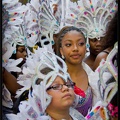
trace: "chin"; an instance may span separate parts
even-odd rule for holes
[[[73,100],[69,100],[65,102],[65,106],[68,107],[72,106],[74,101]]]
[[[72,61],[71,63],[75,65],[77,65],[83,62],[79,60],[80,61]]]

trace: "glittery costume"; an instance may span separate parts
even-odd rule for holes
[[[99,72],[100,78],[99,83],[98,81],[99,87],[99,92],[103,102],[103,105],[108,108],[109,112],[108,114],[113,117],[114,115],[114,117],[118,117],[118,108],[117,101],[114,100],[117,100],[118,88],[118,67],[117,63],[118,47],[118,43],[117,41],[114,45],[114,48],[111,50],[106,59],[106,61],[102,60],[99,67],[96,70],[96,72]]]
[[[33,54],[29,55],[26,61],[26,66],[23,67],[23,71],[21,72],[24,73],[20,75],[18,79],[19,80],[18,83],[24,86],[22,87],[24,88],[19,89],[17,93],[17,95],[19,95],[29,88],[28,100],[21,101],[20,105],[19,106],[19,112],[16,114],[7,114],[7,118],[10,120],[28,120],[26,119],[35,120],[51,120],[51,117],[46,113],[46,109],[51,102],[52,98],[53,97],[46,92],[46,91],[54,81],[58,75],[60,77],[66,82],[68,82],[66,81],[72,82],[70,77],[68,73],[67,72],[67,67],[64,61],[59,57],[53,53],[48,51],[44,48],[39,48],[38,46],[38,48]],[[80,120],[85,120],[83,116],[73,108],[70,108],[70,116],[74,119],[72,120],[77,120],[82,119]],[[49,69],[51,71],[43,71]],[[58,60],[61,64],[61,65],[58,64]]]
[[[90,110],[92,106],[92,97],[93,97],[91,88],[90,85],[86,91],[85,90],[86,97],[81,99],[81,97],[79,97],[79,101],[77,106],[75,108],[84,116],[86,116],[88,112],[88,110]]]
[[[87,48],[89,48],[89,38],[93,39],[94,38],[100,40],[100,38],[105,36],[105,32],[107,27],[109,23],[113,17],[116,10],[117,10],[118,6],[115,0],[78,0],[77,3],[73,3],[69,1],[68,2],[68,6],[66,6],[66,12],[64,20],[65,25],[72,25],[77,27],[81,29],[85,36],[87,40]]]
[[[88,88],[85,92],[86,93],[86,97],[81,99],[79,98],[81,98],[79,95],[78,99],[79,97],[78,104],[74,107],[79,111],[85,116],[87,115],[88,111],[89,111],[95,106],[97,102],[102,100],[99,93],[98,83],[99,77],[99,73],[97,72],[93,72],[92,70],[86,63],[82,62],[83,67],[86,72],[88,76],[89,87]]]
[[[13,72],[11,71],[17,72],[21,72],[21,68],[17,67],[18,64],[22,62],[22,60],[24,59],[20,58],[16,60],[15,59],[11,59],[9,58],[13,55],[12,54],[16,53],[16,47],[18,44],[21,45],[25,45],[24,36],[21,35],[20,26],[22,24],[23,20],[24,12],[26,11],[26,7],[19,2],[15,0],[15,1],[13,0],[11,3],[11,0],[6,0],[8,1],[3,0],[2,3],[4,11],[3,12],[3,31],[2,48],[2,67],[3,67],[9,72]],[[5,108],[2,110],[6,110],[6,108],[10,109],[5,112],[12,112],[13,102],[11,98],[11,94],[7,88],[3,79],[2,88],[2,104]]]
[[[56,4],[58,9],[57,10],[55,16],[57,19],[59,15],[59,19],[60,19],[62,25],[60,26],[76,26],[76,27],[81,29],[85,36],[87,40],[86,44],[88,49],[90,47],[89,44],[89,38],[93,39],[94,38],[100,40],[101,37],[104,37],[106,30],[107,27],[112,18],[113,18],[114,14],[118,7],[118,5],[115,0],[78,0],[74,1],[70,0],[50,0],[53,1],[53,4]],[[55,1],[57,2],[54,2]]]

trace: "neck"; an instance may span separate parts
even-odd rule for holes
[[[49,109],[46,111],[48,114],[52,119],[53,120],[62,120],[63,119],[68,120],[72,120],[71,116],[69,114],[69,110],[65,111],[67,110],[62,110],[56,111],[58,110],[52,110],[50,109],[49,111]]]
[[[72,64],[66,63],[68,68],[68,72],[69,74],[76,73],[76,74],[82,71],[83,69],[82,63],[74,65],[75,64]]]
[[[91,53],[90,53],[89,57],[88,55],[89,59],[90,59],[94,61],[95,61],[97,55],[95,55]]]

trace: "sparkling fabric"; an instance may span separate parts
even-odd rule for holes
[[[2,33],[4,33],[4,31],[9,20],[9,16],[8,13],[4,7],[2,7]]]
[[[87,91],[84,93],[86,93],[86,97],[81,99],[81,97],[79,98],[79,102],[77,106],[76,107],[77,110],[84,116],[86,116],[88,112],[88,109],[89,111],[92,107],[92,97],[93,99],[91,87],[88,87]]]

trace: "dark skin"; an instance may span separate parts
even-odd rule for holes
[[[106,35],[104,37],[102,42],[103,42],[104,47],[104,51],[107,51],[109,54],[110,52],[114,46],[114,45],[117,41],[117,17],[118,13],[117,11],[115,15],[109,24],[108,28],[106,32]],[[108,55],[108,54],[102,51],[102,52],[98,54],[94,63],[94,65],[93,70],[94,70],[98,67],[100,62],[102,59],[106,60],[106,59]]]
[[[108,55],[109,54],[105,53],[108,52],[109,53],[112,49],[114,47],[110,47],[104,50],[107,51],[105,52],[103,52],[103,51],[98,54],[94,62],[93,68],[94,72],[98,66],[99,66],[102,59],[106,60],[106,59]]]
[[[93,65],[97,55],[103,50],[102,43],[102,41],[101,43],[102,39],[102,37],[100,41],[99,39],[98,41],[95,37],[94,39],[89,39],[90,49],[90,55],[84,59],[84,61],[87,65],[88,63],[88,66],[92,69],[93,69]]]
[[[22,87],[22,86],[18,84],[16,78],[10,73],[6,70],[7,69],[2,68],[2,73],[3,71],[2,75],[3,79],[3,83],[5,84],[7,88],[13,96],[14,94],[15,96],[16,91]]]
[[[21,88],[23,87],[21,85],[17,83],[17,78],[18,76],[16,72],[12,73],[14,72],[11,73],[9,72],[4,68],[2,68],[3,73],[2,74],[3,78],[3,82],[11,94],[11,96],[14,102],[15,100],[14,96],[16,95],[16,91]],[[17,50],[15,55],[14,53],[11,58],[14,59],[16,59],[23,58],[22,64],[21,62],[18,66],[21,67],[21,64],[22,66],[25,62],[25,61],[27,54],[25,47],[26,46],[17,46]]]
[[[82,63],[82,61],[85,55],[86,51],[85,40],[82,34],[74,30],[72,31],[71,31],[65,34],[63,38],[61,44],[62,42],[62,47],[60,49],[61,55],[64,55],[65,57],[65,61],[67,65],[68,69],[68,73],[69,73],[72,79],[76,84],[76,86],[77,86],[83,90],[83,91],[87,90],[88,86],[88,78],[87,74],[83,68]]]
[[[16,65],[21,68],[21,66],[25,63],[26,59],[27,53],[25,46],[21,46],[17,45],[16,50],[16,54],[12,54],[11,58],[9,59],[16,59],[14,60],[21,58],[23,58],[23,60],[20,64]],[[12,74],[17,78],[19,73],[15,72],[11,72],[11,74]]]
[[[98,67],[100,62],[101,62],[102,59],[106,60],[107,57],[110,52],[114,46],[114,45],[117,41],[118,40],[117,37],[117,30],[118,24],[117,26],[118,21],[116,20],[118,20],[117,15],[118,17],[118,10],[115,14],[115,15],[109,24],[108,28],[106,32],[106,34],[103,41],[104,43],[104,47],[105,49],[103,50],[108,52],[108,54],[102,51],[102,52],[97,55],[99,56],[97,56],[95,61],[94,64],[94,69],[92,70],[94,70]],[[110,102],[112,105],[117,106],[118,106],[118,101],[117,103],[118,99],[118,93],[116,93],[112,100]],[[110,116],[110,120],[118,120],[118,117],[113,116],[115,117]]]

